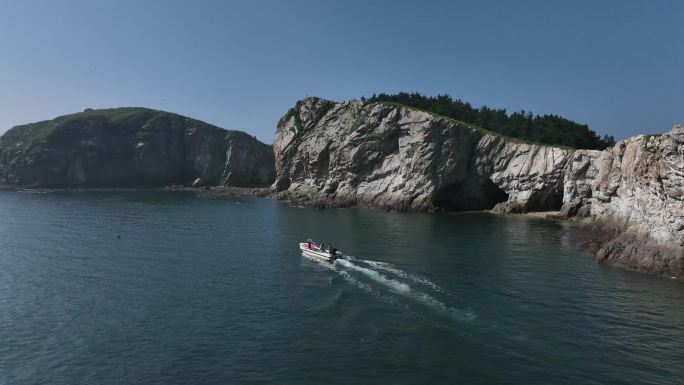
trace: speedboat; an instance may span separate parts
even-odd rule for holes
[[[334,248],[326,250],[323,245],[317,245],[312,242],[303,242],[299,244],[300,249],[304,255],[310,257],[321,260],[329,262],[333,262],[337,259],[341,258],[343,254]]]

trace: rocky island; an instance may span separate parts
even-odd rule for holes
[[[584,245],[602,261],[629,269],[680,278],[684,276],[684,126],[678,126],[661,136],[639,136],[623,141],[605,150],[572,149],[532,143],[502,136],[473,125],[406,106],[358,101],[334,102],[317,98],[308,98],[299,102],[279,121],[273,145],[277,176],[274,186],[280,199],[308,202],[318,206],[339,206],[356,204],[385,209],[406,210],[491,210],[501,213],[522,213],[532,211],[557,211],[557,218],[589,217],[596,227]]]
[[[274,177],[274,161],[271,147],[244,132],[227,130],[193,119],[172,113],[143,108],[114,108],[116,109],[88,110],[46,121],[13,127],[0,138],[0,182],[14,186],[37,188],[158,187],[176,185],[256,187],[270,185]]]

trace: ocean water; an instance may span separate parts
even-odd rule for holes
[[[684,384],[684,283],[625,271],[599,264],[573,247],[577,225],[515,216],[502,217],[479,213],[447,214],[391,213],[360,209],[323,210],[292,208],[267,199],[195,200],[190,194],[166,192],[75,192],[27,193],[0,191],[0,384],[613,384]],[[333,244],[351,257],[333,264],[317,262],[300,255],[297,243],[309,237]]]

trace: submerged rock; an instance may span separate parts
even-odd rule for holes
[[[0,138],[0,181],[10,185],[28,187],[154,187],[175,184],[190,185],[264,186],[271,184],[274,179],[273,153],[271,147],[242,132],[225,130],[200,121],[175,114],[142,108],[118,108],[102,110],[91,110],[46,121],[14,127]]]

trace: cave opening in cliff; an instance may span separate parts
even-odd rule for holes
[[[434,206],[439,210],[448,211],[458,211],[481,210],[491,209],[498,203],[508,201],[508,195],[491,181],[488,177],[478,181],[469,180],[462,183],[454,183],[446,185],[435,193],[433,201]]]
[[[323,179],[323,180],[327,178],[329,173],[330,163],[330,142],[325,147],[320,153],[317,160],[315,169],[316,171],[316,178]]]
[[[563,192],[561,187],[558,186],[547,190],[537,190],[530,195],[527,202],[527,211],[536,211],[540,212],[547,211],[557,211],[561,209],[563,202]]]

